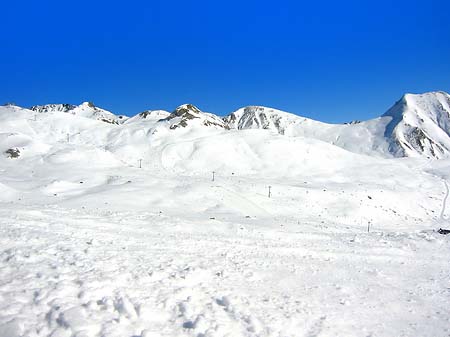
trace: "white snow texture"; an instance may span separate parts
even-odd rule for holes
[[[133,117],[117,116],[88,102],[79,105],[53,104],[26,109],[13,105],[0,107],[0,337],[51,337],[248,336],[450,336],[450,235],[441,235],[436,229],[449,228],[450,132],[450,96],[442,91],[417,95],[407,94],[387,112],[375,120],[337,125],[327,124],[265,107],[245,107],[223,118],[186,103],[171,113],[161,110],[148,110]]]

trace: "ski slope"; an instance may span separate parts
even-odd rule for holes
[[[448,336],[450,332],[450,239],[435,232],[440,227],[447,228],[450,210],[447,205],[450,159],[433,160],[422,154],[396,158],[384,138],[374,137],[369,145],[354,141],[365,139],[367,129],[381,135],[381,126],[375,121],[329,128],[315,124],[308,128],[275,129],[235,123],[184,105],[172,114],[164,111],[147,111],[128,119],[117,119],[104,110],[88,104],[66,108],[58,106],[30,110],[12,106],[0,108],[0,337],[31,336],[341,336]],[[16,158],[6,152],[10,149],[19,150]],[[345,128],[345,132],[336,140],[336,130]],[[384,115],[385,125],[393,118]]]

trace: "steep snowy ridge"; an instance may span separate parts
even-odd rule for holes
[[[450,153],[450,97],[447,93],[441,92],[433,92],[419,95],[407,94],[399,101],[387,112],[382,116],[392,118],[391,122],[387,125],[385,136],[392,140],[391,147],[391,151],[398,156],[418,156],[422,155],[439,159],[449,157]]]
[[[289,125],[300,123],[304,119],[298,116],[274,109],[258,106],[247,106],[249,107],[242,108],[232,113],[223,119],[232,128],[240,130],[243,129],[267,129],[275,131],[280,134],[284,134]]]
[[[274,109],[256,106],[251,106],[237,110],[224,119],[233,129],[268,129],[287,136],[298,136],[314,138],[328,142],[353,152],[384,157],[422,156],[439,159],[450,157],[450,96],[443,92],[431,92],[420,95],[407,94],[382,116],[369,121],[346,124],[326,124]]]
[[[194,105],[190,104],[183,104],[175,109],[164,121],[170,121],[170,129],[175,129],[181,127],[185,127],[192,124],[199,125],[216,127],[228,129],[227,124],[219,117],[213,114],[207,113],[202,111]]]
[[[420,156],[439,159],[450,157],[450,96],[443,92],[432,92],[419,95],[407,94],[381,117],[362,122],[345,124],[330,124],[324,123],[279,110],[260,106],[250,106],[242,108],[225,117],[204,112],[192,104],[181,105],[171,113],[163,110],[148,110],[131,117],[117,116],[88,102],[79,105],[63,104],[52,104],[32,107],[31,111],[13,106],[7,106],[3,108],[27,114],[30,119],[33,112],[39,114],[54,114],[56,118],[51,118],[47,121],[52,124],[52,132],[60,132],[66,134],[88,133],[91,128],[83,129],[85,122],[68,119],[62,120],[56,116],[69,115],[105,122],[121,129],[102,133],[101,138],[114,144],[126,143],[128,135],[133,134],[133,138],[142,137],[143,133],[150,135],[140,143],[147,144],[151,141],[156,143],[189,134],[190,139],[227,131],[230,137],[243,130],[268,130],[270,135],[277,134],[292,138],[298,137],[309,138],[329,143],[354,153],[384,158],[401,157],[416,157]],[[98,131],[86,138],[98,138]],[[102,145],[110,148],[111,144]],[[74,124],[71,128],[67,123]]]

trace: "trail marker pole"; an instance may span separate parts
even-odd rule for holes
[[[139,168],[142,168],[142,159],[139,159]]]
[[[212,180],[214,183],[215,179],[215,171],[212,171]]]
[[[268,197],[271,198],[271,186],[268,186]]]

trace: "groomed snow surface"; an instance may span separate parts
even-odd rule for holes
[[[116,124],[61,112],[33,114],[30,110],[11,108],[0,113],[0,337],[33,336],[73,337],[104,336],[130,337],[159,336],[450,336],[450,237],[438,234],[436,229],[449,227],[450,207],[447,207],[450,161],[421,158],[383,158],[355,153],[318,139],[275,134],[269,130],[226,130],[196,125],[171,129],[163,123],[146,119]],[[18,158],[8,158],[4,151],[10,148],[21,150]]]

